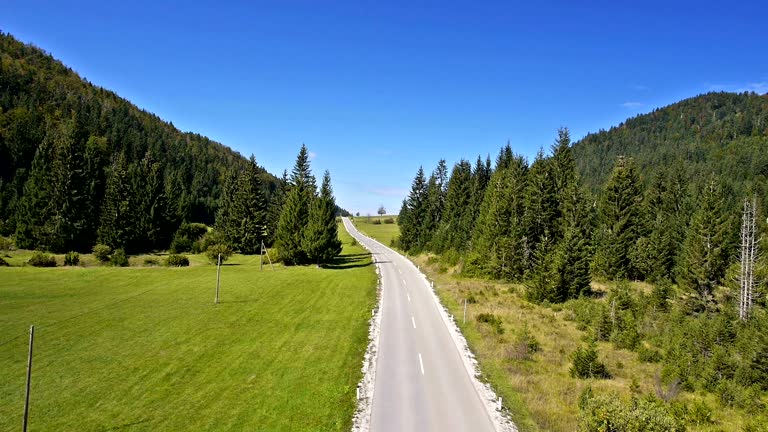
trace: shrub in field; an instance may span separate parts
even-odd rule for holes
[[[489,324],[497,334],[503,334],[504,330],[502,326],[502,319],[496,315],[492,313],[481,313],[477,315],[476,319],[478,322],[485,323]]]
[[[64,265],[67,266],[76,266],[78,265],[80,261],[80,257],[79,253],[71,251],[67,253],[66,253],[64,257]]]
[[[669,411],[668,406],[654,397],[633,398],[631,402],[625,402],[620,398],[614,395],[604,395],[594,396],[590,395],[581,397],[579,405],[580,410],[578,430],[585,431],[643,432],[662,431],[676,432],[685,430],[685,425]]]
[[[56,267],[56,262],[55,258],[51,255],[46,254],[38,251],[33,253],[32,257],[27,261],[28,264],[37,267]]]
[[[662,355],[659,351],[649,348],[644,347],[646,346],[641,346],[638,350],[638,358],[641,362],[648,363],[659,363],[662,359]]]
[[[357,240],[354,237],[351,242],[352,247],[353,246],[357,246],[358,244]]]
[[[380,225],[382,223],[381,220],[377,219],[375,219],[371,221],[371,224],[378,225]]]
[[[92,251],[94,256],[99,262],[104,263],[108,262],[110,258],[111,249],[108,245],[98,244],[93,247]]]
[[[394,224],[395,222],[394,218],[386,218],[383,220],[384,224]]]
[[[124,250],[121,247],[120,249],[116,249],[113,253],[110,258],[110,264],[114,266],[122,267],[126,267],[130,264]]]
[[[221,261],[223,262],[229,259],[233,253],[233,251],[231,247],[225,244],[214,244],[209,246],[206,252],[206,256],[208,257],[209,261],[215,264],[218,262],[219,254],[221,257]]]
[[[180,267],[189,266],[189,260],[186,256],[182,255],[174,254],[170,254],[166,260],[166,265],[170,267]]]
[[[0,257],[0,267],[6,267],[10,266],[8,262],[2,257]]]
[[[594,344],[590,344],[585,347],[579,347],[571,356],[573,363],[569,371],[571,377],[584,379],[589,378],[612,378],[606,367],[599,359]]]
[[[143,261],[144,265],[147,266],[156,266],[160,264],[159,260],[157,258],[153,257],[145,257]]]
[[[0,251],[5,252],[9,251],[14,249],[14,245],[12,240],[11,239],[6,237],[0,236]]]
[[[188,252],[192,250],[195,242],[203,237],[208,231],[208,229],[206,225],[198,223],[184,223],[179,228],[175,234],[170,247],[172,253]]]

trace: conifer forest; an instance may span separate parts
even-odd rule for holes
[[[762,251],[766,250],[767,159],[765,149],[768,144],[768,95],[710,93],[631,119],[613,129],[589,135],[574,145],[566,128],[560,129],[550,149],[540,151],[531,163],[506,144],[494,159],[479,156],[474,163],[464,159],[449,169],[442,159],[432,171],[418,170],[398,218],[402,236],[393,243],[412,254],[428,253],[463,276],[506,280],[522,284],[528,301],[549,307],[562,303],[573,312],[593,341],[608,341],[618,348],[636,352],[641,361],[663,364],[660,381],[685,390],[715,394],[724,405],[741,408],[756,414],[764,411],[764,396],[768,388],[768,263]],[[601,410],[611,410],[594,402],[581,405],[584,424],[597,425]],[[631,289],[626,281],[643,281],[653,288],[646,293]],[[668,418],[683,418],[685,414],[658,403]],[[606,293],[592,291],[592,282],[606,283],[613,287]],[[610,377],[606,371],[589,373],[585,377]]]
[[[13,236],[17,248],[57,252],[90,252],[96,245],[130,254],[167,250],[205,252],[209,247],[222,245],[245,254],[260,253],[262,246],[279,246],[278,253],[288,263],[326,263],[340,252],[335,219],[337,213],[347,213],[336,206],[329,173],[325,173],[319,190],[310,169],[306,147],[302,146],[292,173],[277,178],[260,166],[252,155],[249,160],[225,146],[197,134],[180,132],[172,125],[102,88],[92,85],[41,49],[21,43],[8,34],[0,34],[0,221],[0,235]],[[208,233],[205,225],[215,227]]]

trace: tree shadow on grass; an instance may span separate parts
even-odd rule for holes
[[[331,262],[322,266],[327,269],[338,270],[365,267],[372,265],[372,262],[370,258],[370,254],[364,253],[366,254],[347,254],[338,256]]]

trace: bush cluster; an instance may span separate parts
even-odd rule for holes
[[[594,345],[592,343],[584,347],[580,347],[571,355],[573,363],[569,371],[571,377],[583,379],[592,378],[612,378],[606,367],[598,358],[598,354]]]
[[[129,266],[129,262],[124,249],[120,248],[115,250],[112,254],[110,258],[110,265],[118,267],[125,267]]]
[[[194,251],[196,242],[200,241],[208,232],[208,229],[206,225],[199,223],[183,223],[176,232],[170,246],[170,252],[175,254],[192,251],[196,253],[201,252],[205,250]]]
[[[207,248],[206,255],[211,263],[217,264],[219,255],[221,256],[222,263],[230,258],[233,253],[232,249],[229,245],[223,244],[212,244]]]
[[[504,334],[504,329],[502,325],[502,319],[496,315],[492,313],[481,313],[477,315],[476,319],[478,322],[485,323],[489,324],[496,334]]]
[[[110,259],[111,249],[109,246],[102,244],[98,244],[93,247],[92,251],[94,256],[99,262],[104,263],[108,262]]]
[[[383,220],[384,224],[394,224],[395,222],[394,218],[393,218],[389,217],[391,218],[386,218]]]
[[[80,257],[79,253],[71,251],[67,253],[66,253],[64,257],[64,265],[67,266],[76,266],[78,265],[80,261]]]
[[[184,255],[172,254],[167,257],[166,261],[166,265],[170,267],[184,267],[189,266],[189,259]]]
[[[56,267],[56,261],[54,256],[46,254],[38,251],[33,253],[32,257],[26,262],[30,265],[36,267]]]

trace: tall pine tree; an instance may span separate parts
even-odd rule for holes
[[[306,146],[302,145],[291,175],[289,190],[279,221],[276,234],[276,245],[281,258],[288,264],[302,264],[307,262],[308,258],[303,246],[303,240],[305,236],[305,232],[309,219],[309,209],[316,192],[315,180],[310,171],[308,152]]]
[[[611,279],[632,278],[636,276],[636,272],[631,263],[630,255],[642,233],[642,193],[639,179],[631,159],[620,157],[617,161],[603,194],[600,207],[600,215],[601,223],[596,265],[596,272]]]
[[[697,207],[692,217],[683,248],[680,265],[678,269],[678,282],[687,289],[691,297],[690,307],[694,311],[701,311],[707,308],[712,301],[713,290],[717,286],[724,274],[733,245],[733,233],[737,231],[734,227],[732,218],[726,207],[725,197],[717,180],[713,176],[705,186],[696,203]]]
[[[310,261],[319,264],[328,262],[341,253],[342,247],[338,235],[338,229],[335,212],[336,205],[332,190],[330,174],[327,170],[323,177],[319,196],[314,199],[310,208],[309,221],[303,241],[304,249]]]

